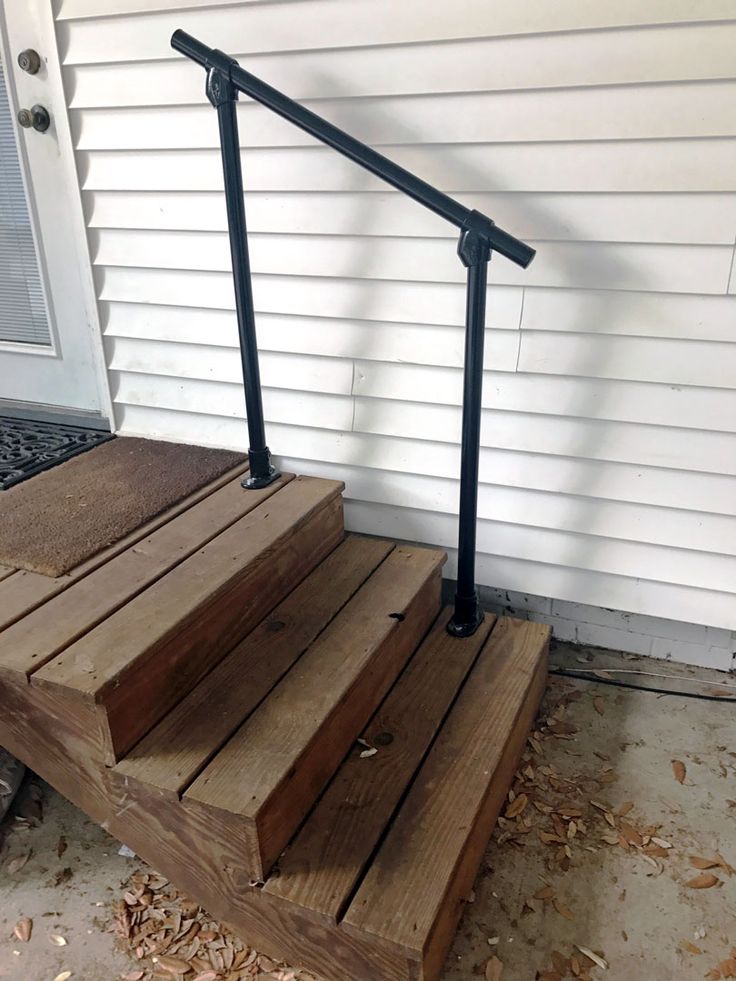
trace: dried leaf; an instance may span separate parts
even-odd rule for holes
[[[539,828],[538,832],[538,836],[543,844],[564,844],[566,840],[565,837],[547,832]]]
[[[32,918],[26,917],[21,917],[16,924],[14,928],[14,934],[19,941],[26,943],[30,940],[33,924]]]
[[[717,876],[716,876],[711,873],[705,872],[694,877],[685,883],[689,888],[700,889],[709,888],[714,886],[720,881]]]
[[[612,770],[606,770],[594,778],[599,784],[611,784],[617,782],[619,778],[618,774]]]
[[[502,961],[494,955],[487,961],[485,969],[485,977],[486,981],[501,981],[503,966]]]
[[[124,974],[120,976],[121,981],[142,981],[144,975],[144,971],[141,970],[137,971],[132,971]]]
[[[8,873],[12,875],[19,871],[26,864],[30,857],[31,852],[29,851],[10,860],[6,866]]]
[[[683,784],[686,777],[686,768],[684,763],[679,760],[672,760],[672,768],[674,776],[678,783]]]
[[[172,974],[185,974],[191,970],[190,966],[187,962],[175,957],[161,954],[153,959],[160,967]]]
[[[579,806],[571,804],[568,802],[563,802],[554,809],[556,812],[566,818],[579,818],[583,816],[583,811]]]
[[[706,870],[719,867],[720,863],[717,859],[709,859],[697,856],[690,856],[690,864],[695,868],[702,870]]]
[[[568,959],[557,950],[552,950],[551,957],[554,969],[561,977],[565,977],[569,973],[570,963]]]
[[[626,821],[621,821],[620,826],[620,833],[628,843],[639,847],[643,845],[643,839],[639,831]]]
[[[554,899],[554,890],[552,886],[547,885],[547,886],[541,888],[534,893],[534,898],[545,901]]]
[[[213,971],[207,971],[196,976],[192,981],[217,981],[217,974]]]
[[[602,716],[605,714],[604,703],[602,696],[596,696],[593,700],[595,710],[598,714]]]
[[[693,954],[702,954],[702,950],[697,946],[690,941],[686,940],[682,940],[679,945],[680,949]]]
[[[553,905],[556,911],[561,915],[567,919],[571,921],[575,918],[571,910],[556,897],[553,901]]]
[[[57,934],[51,934],[50,939],[51,943],[58,947],[66,946],[67,942],[66,938],[61,935]]]
[[[514,818],[522,814],[528,803],[528,796],[521,792],[509,806],[505,812],[505,816],[510,819]]]
[[[575,944],[576,948],[586,957],[598,966],[607,971],[609,965],[604,958],[588,948],[578,944]]]

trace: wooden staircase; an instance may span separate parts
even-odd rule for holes
[[[335,981],[416,981],[437,978],[544,689],[549,631],[541,625],[489,616],[474,636],[461,641],[446,634],[449,611],[439,611],[443,552],[343,534],[341,483],[288,475],[263,491],[244,491],[234,471],[59,580],[9,569],[0,580],[0,742],[256,948]]]

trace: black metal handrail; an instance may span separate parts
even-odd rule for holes
[[[525,269],[533,259],[536,251],[494,224],[489,217],[468,208],[244,70],[234,59],[217,49],[213,49],[179,29],[171,37],[172,47],[206,69],[206,94],[218,114],[224,182],[249,435],[250,474],[243,482],[247,488],[265,487],[279,476],[272,463],[265,437],[238,132],[235,103],[241,91],[461,229],[457,252],[467,271],[466,327],[462,423],[457,585],[454,613],[447,628],[455,636],[469,636],[483,620],[475,584],[476,529],[487,270],[492,251],[497,251]]]

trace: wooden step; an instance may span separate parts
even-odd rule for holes
[[[504,617],[499,621],[470,674],[448,718],[370,864],[341,924],[343,930],[406,957],[414,967],[413,979],[437,978],[492,830],[505,799],[546,683],[549,627]]]
[[[264,953],[307,968],[331,981],[436,981],[496,819],[507,794],[545,684],[549,627],[489,616],[474,636],[461,641],[446,634],[449,609],[440,616],[363,731],[363,737],[378,752],[366,756],[363,742],[350,751],[263,884],[252,882],[239,828],[212,820],[213,811],[188,806],[187,798],[140,796],[133,784],[118,786],[113,796],[113,831]]]
[[[355,582],[340,585],[334,577],[334,565],[348,557],[335,555],[331,570],[319,568],[310,578],[337,595],[332,604],[335,616],[300,656],[305,627],[314,617],[304,601],[315,588],[308,579],[273,615],[283,623],[282,609],[288,607],[292,615],[292,630],[301,638],[295,643],[288,638],[284,649],[276,633],[277,662],[268,681],[289,662],[299,658],[254,711],[250,689],[254,671],[240,674],[241,693],[229,702],[246,711],[244,721],[220,750],[223,733],[232,728],[232,717],[208,731],[208,742],[177,755],[177,775],[165,773],[170,756],[171,725],[191,747],[181,714],[172,724],[168,720],[110,774],[129,800],[169,798],[184,789],[181,805],[194,826],[202,826],[237,850],[239,873],[254,881],[262,880],[303,819],[429,627],[439,607],[440,575],[445,553],[423,548],[396,547],[358,539],[353,554],[364,553],[375,571],[368,575],[363,561],[363,583],[346,603],[345,593],[356,589]],[[268,622],[234,652],[221,669],[237,677],[236,665],[272,662]],[[199,774],[194,772],[215,753]]]
[[[362,743],[349,754],[315,808],[278,863],[278,873],[268,881],[263,892],[306,909],[320,921],[338,924],[356,885],[409,784],[424,757],[496,620],[490,615],[472,637],[461,643],[447,633],[446,626],[452,611],[446,610],[440,617],[363,733],[364,742],[378,750],[373,757],[364,757]]]
[[[98,623],[78,628],[80,637],[31,674],[31,684],[53,691],[73,704],[91,707],[97,720],[101,752],[107,765],[113,765],[195,686],[199,680],[341,541],[343,535],[341,483],[303,477],[274,484],[275,491],[189,556]],[[188,510],[173,523],[189,522],[194,509]],[[86,580],[64,593],[68,599]],[[239,491],[244,499],[262,492]]]
[[[474,637],[460,640],[446,636],[444,611],[362,732],[377,753],[362,757],[364,745],[357,745],[348,753],[262,887],[250,884],[243,860],[242,838],[213,822],[208,808],[193,808],[168,787],[147,796],[135,778],[110,781],[129,761],[110,771],[93,765],[88,726],[52,699],[52,692],[29,684],[12,685],[0,677],[0,741],[123,841],[260,951],[303,967],[330,981],[436,981],[495,818],[504,801],[544,685],[548,627],[489,617]],[[267,631],[274,638],[292,631],[294,625],[281,616],[288,599],[262,624],[284,621],[285,627]],[[340,570],[358,577],[358,552],[340,559]],[[195,721],[191,744],[207,738],[201,715]],[[131,771],[143,763],[142,744],[130,758]],[[238,662],[233,661],[229,679],[236,682]],[[217,701],[209,703],[213,720],[218,719]],[[319,584],[311,575],[301,587],[312,581],[313,597]],[[241,707],[227,698],[227,707],[238,713]]]
[[[349,535],[315,570],[211,671],[110,773],[110,781],[139,799],[150,795],[177,799],[221,748],[393,549],[393,543]]]

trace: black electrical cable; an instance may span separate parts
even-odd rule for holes
[[[668,689],[651,686],[638,685],[609,678],[604,678],[587,673],[561,668],[550,668],[549,674],[632,690],[641,691],[664,695],[669,695],[723,703],[736,703],[736,697],[714,695],[702,693]],[[600,669],[604,670],[615,670],[613,669]]]

